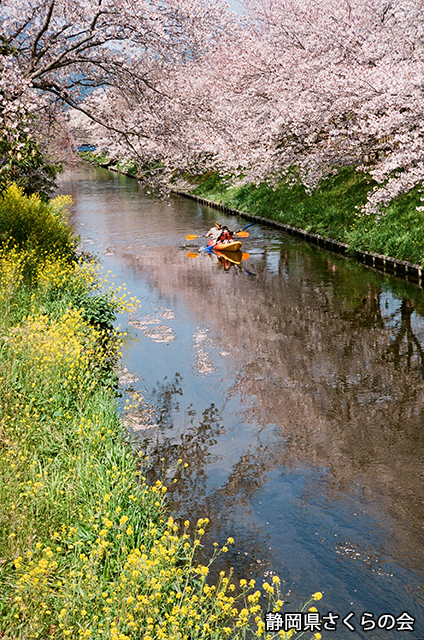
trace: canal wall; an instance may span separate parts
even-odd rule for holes
[[[321,248],[331,251],[347,258],[352,258],[371,268],[383,273],[400,277],[423,288],[423,267],[404,260],[401,260],[376,253],[354,249],[348,244],[294,227],[284,223],[236,209],[228,206],[182,190],[173,188],[172,192],[232,215],[236,215],[269,226],[278,228],[289,234],[302,239]]]

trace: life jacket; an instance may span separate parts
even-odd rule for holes
[[[226,241],[232,241],[232,237],[231,233],[227,230],[223,230],[218,239],[217,242],[218,243]]]

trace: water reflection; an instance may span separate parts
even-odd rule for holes
[[[142,308],[128,325],[140,338],[129,346],[126,366],[142,380],[133,384],[156,409],[150,424],[158,426],[133,434],[150,455],[153,476],[164,466],[172,470],[169,485],[175,510],[183,517],[211,517],[210,542],[232,535],[241,542],[227,561],[243,574],[262,575],[272,567],[286,578],[298,601],[319,588],[325,591],[325,605],[346,614],[350,610],[400,613],[407,610],[424,622],[420,606],[424,573],[423,395],[424,301],[422,291],[399,280],[388,279],[364,267],[316,249],[270,229],[253,226],[243,246],[251,256],[226,269],[217,256],[200,253],[195,260],[186,255],[194,250],[183,243],[187,231],[200,234],[214,222],[215,211],[173,197],[167,204],[144,199],[133,182],[102,176],[103,182],[72,182],[76,203],[74,221],[101,252],[106,263],[142,301]],[[232,228],[238,223],[230,217],[223,220]],[[187,468],[177,464],[180,458],[189,463]]]
[[[187,448],[186,457],[193,466],[192,484],[185,482],[177,502],[197,513],[211,512],[216,525],[211,537],[239,529],[241,539],[248,542],[250,553],[242,564],[251,572],[257,571],[257,560],[264,561],[263,548],[275,546],[277,535],[266,536],[256,533],[251,508],[257,494],[269,502],[265,517],[271,519],[276,503],[265,497],[270,477],[277,470],[323,469],[326,475],[317,473],[303,502],[310,506],[318,494],[328,504],[344,508],[353,488],[361,513],[350,515],[362,521],[351,525],[366,538],[362,543],[353,536],[334,541],[330,549],[349,564],[361,562],[373,575],[392,580],[392,555],[395,548],[396,561],[407,567],[423,567],[423,418],[422,319],[422,300],[395,297],[381,276],[357,270],[343,261],[325,260],[304,247],[301,253],[296,246],[252,256],[251,263],[258,275],[256,283],[233,279],[229,288],[213,282],[216,276],[203,261],[188,266],[178,254],[172,255],[171,277],[150,263],[149,277],[162,296],[178,290],[198,316],[204,319],[205,291],[213,290],[213,297],[208,300],[208,322],[226,344],[230,344],[235,373],[226,393],[239,399],[236,421],[260,430],[273,425],[273,437],[267,442],[257,442],[256,435],[239,458],[233,460],[225,483],[205,496],[204,464],[211,466],[213,461]],[[368,531],[370,515],[382,524],[380,551],[373,550],[375,541]],[[170,451],[169,438],[156,435],[155,449],[158,458]],[[279,271],[269,273],[270,255]],[[304,534],[299,517],[290,515]],[[295,508],[290,498],[282,508]],[[144,264],[144,256],[138,256],[138,264]]]

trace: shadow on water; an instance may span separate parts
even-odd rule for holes
[[[140,379],[131,385],[152,408],[151,416],[131,437],[150,454],[152,479],[164,467],[170,470],[169,485],[171,506],[180,518],[210,517],[211,525],[205,543],[209,552],[215,539],[221,543],[231,534],[237,543],[217,566],[234,566],[237,576],[263,577],[274,571],[282,576],[294,609],[314,591],[324,591],[321,609],[360,615],[364,611],[399,614],[406,610],[417,618],[416,637],[423,633],[422,595],[424,572],[424,455],[424,297],[421,290],[305,244],[272,229],[253,226],[242,248],[251,254],[238,268],[225,266],[218,256],[202,254],[193,260],[186,255],[201,247],[201,238],[190,249],[184,239],[187,232],[200,235],[217,219],[216,211],[173,196],[166,202],[146,198],[134,182],[99,170],[63,181],[62,192],[72,191],[75,201],[71,220],[85,238],[85,248],[99,251],[103,262],[141,301],[141,308],[127,326],[133,336],[125,355],[125,366]],[[413,637],[393,631],[377,630],[372,638]],[[240,226],[235,218],[219,215],[231,227]],[[337,633],[337,638],[354,636],[345,630]],[[355,637],[369,637],[358,628]],[[176,464],[181,458],[189,467]]]

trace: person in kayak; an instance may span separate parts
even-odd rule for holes
[[[222,226],[220,222],[215,222],[215,224],[205,235],[205,237],[210,237],[213,241],[215,243],[220,235],[221,235],[222,230]]]
[[[222,226],[222,230],[216,241],[217,244],[225,244],[233,241],[233,232],[230,232],[227,226],[223,225],[225,226]]]

